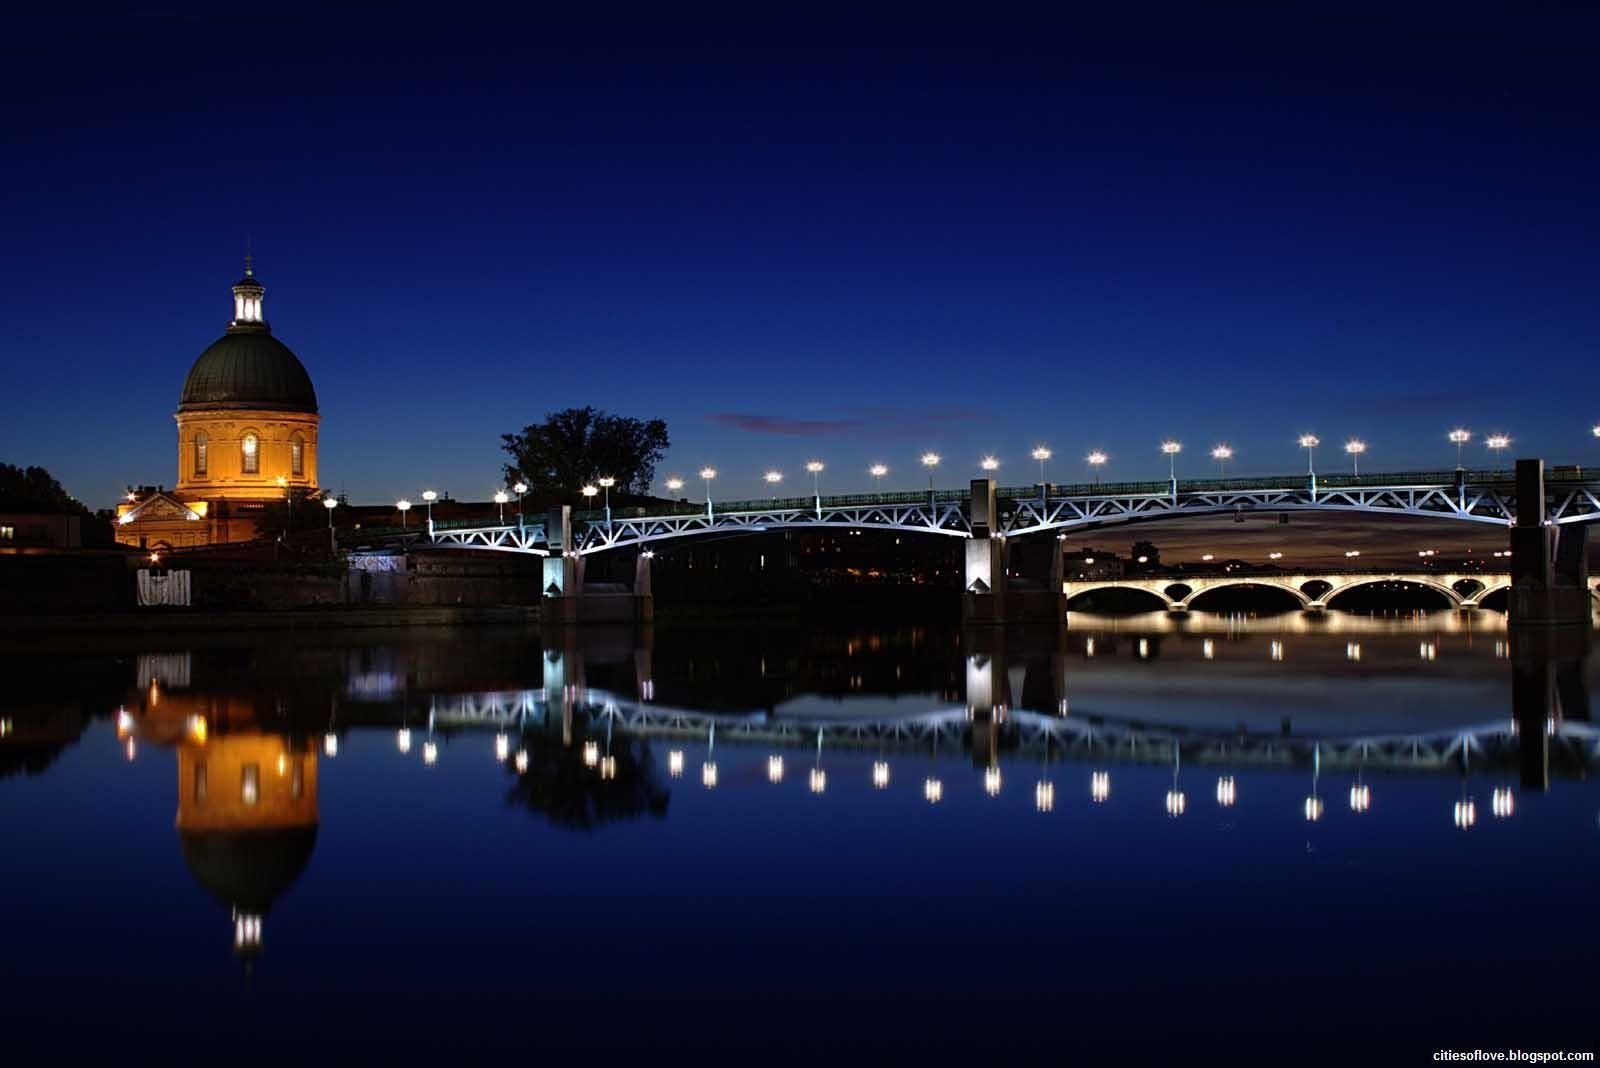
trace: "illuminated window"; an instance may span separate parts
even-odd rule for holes
[[[297,477],[304,475],[304,438],[297,432],[291,439],[291,470],[293,475]]]
[[[254,806],[259,801],[259,764],[254,764],[243,765],[241,780],[241,801],[248,806]]]
[[[15,528],[12,526],[0,526],[0,541],[11,541],[15,540]]]
[[[208,788],[207,765],[203,760],[195,764],[193,791],[196,804],[202,804],[207,800]]]
[[[208,472],[208,435],[203,431],[197,434],[194,440],[194,469],[196,477],[205,477]]]
[[[242,457],[242,470],[244,474],[259,474],[259,439],[255,433],[247,433],[243,438],[241,443]]]

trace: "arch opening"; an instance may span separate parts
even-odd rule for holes
[[[1353,614],[1374,615],[1439,611],[1454,608],[1456,604],[1444,589],[1420,583],[1398,580],[1379,579],[1344,588],[1332,594],[1327,603],[1329,608]]]
[[[1066,604],[1067,610],[1109,615],[1132,615],[1165,610],[1168,606],[1166,599],[1152,591],[1135,587],[1113,586],[1089,590],[1070,596]]]
[[[1224,614],[1245,613],[1249,614],[1272,615],[1298,611],[1305,607],[1301,599],[1288,589],[1278,586],[1260,583],[1238,583],[1208,589],[1194,596],[1189,602],[1190,610]]]

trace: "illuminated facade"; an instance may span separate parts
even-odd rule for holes
[[[201,353],[186,377],[175,418],[178,430],[177,488],[131,491],[118,510],[117,541],[154,549],[250,540],[260,536],[260,520],[267,505],[293,495],[311,495],[317,490],[319,415],[314,387],[301,361],[273,333],[263,314],[264,289],[247,260],[245,276],[233,286],[233,315],[223,336]]]

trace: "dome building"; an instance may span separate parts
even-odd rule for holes
[[[162,487],[131,491],[118,510],[118,541],[147,548],[171,548],[252,539],[261,535],[259,522],[267,505],[295,493],[308,494],[317,489],[317,444],[320,421],[315,390],[307,370],[292,350],[274,335],[263,313],[264,289],[247,257],[244,277],[232,287],[234,313],[223,335],[200,354],[184,381],[175,417],[178,430],[177,486],[171,492]]]

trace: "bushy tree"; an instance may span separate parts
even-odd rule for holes
[[[89,515],[89,510],[80,502],[73,498],[47,470],[38,466],[21,467],[0,462],[0,507],[8,510]]]
[[[535,496],[571,493],[603,476],[615,477],[620,492],[646,493],[655,476],[655,468],[670,443],[666,423],[660,419],[645,421],[604,412],[590,406],[549,413],[542,423],[526,426],[520,433],[503,435],[503,450],[513,458],[505,467],[507,483],[526,482]]]

